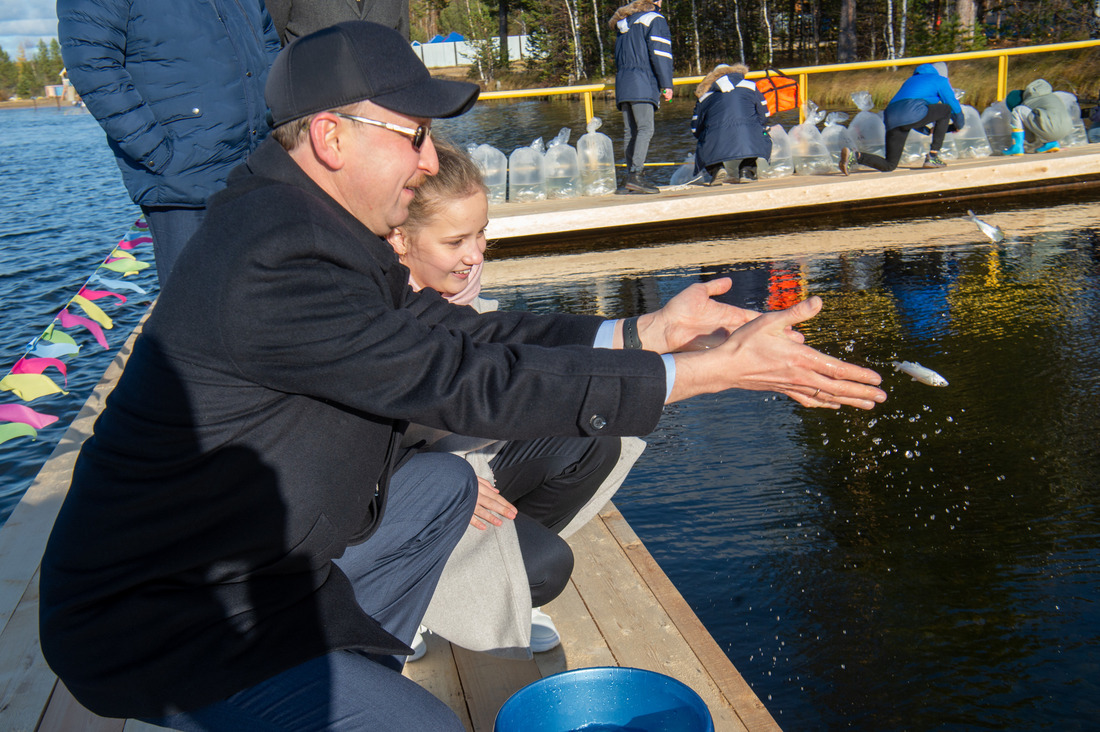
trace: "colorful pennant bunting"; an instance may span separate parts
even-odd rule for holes
[[[121,290],[141,295],[148,294],[141,286],[118,277],[103,277],[104,272],[129,277],[150,267],[149,263],[140,261],[129,251],[141,244],[151,242],[146,223],[140,219],[131,227],[130,232],[113,247],[110,253],[40,335],[29,343],[25,352],[0,381],[0,390],[11,394],[27,403],[51,395],[69,393],[44,372],[54,367],[62,376],[67,387],[68,365],[60,358],[79,354],[81,346],[73,336],[61,329],[83,329],[92,335],[102,348],[109,348],[104,331],[114,327],[114,319],[95,301],[102,300],[116,306],[127,303],[129,299],[117,291]],[[0,444],[19,437],[37,438],[37,430],[59,421],[57,416],[42,413],[21,404],[0,403]],[[73,306],[82,311],[83,315],[75,314]]]

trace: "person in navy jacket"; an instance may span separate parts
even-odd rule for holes
[[[697,101],[691,122],[691,129],[697,139],[695,172],[697,176],[704,168],[711,177],[711,185],[718,185],[731,178],[735,182],[756,180],[757,172],[756,159],[762,157],[770,161],[772,142],[768,134],[766,101],[753,82],[744,79],[749,69],[741,63],[731,66],[722,64],[710,72],[696,88]]]
[[[964,125],[964,115],[946,74],[946,66],[937,64],[926,63],[917,66],[910,77],[904,82],[885,109],[883,115],[886,132],[886,157],[843,148],[839,167],[845,175],[857,163],[886,173],[897,168],[909,131],[915,129],[926,134],[930,125],[932,138],[929,152],[922,167],[937,168],[946,166],[938,155],[948,131],[961,129]]]
[[[103,128],[132,200],[142,208],[152,234],[159,279],[162,289],[181,249],[203,220],[207,197],[224,187],[229,171],[253,152],[269,132],[263,93],[268,70],[281,46],[263,0],[57,0],[58,34],[68,75],[84,103]]]
[[[621,192],[655,193],[659,190],[645,178],[644,166],[654,129],[654,115],[661,99],[670,100],[672,95],[672,63],[671,34],[666,20],[660,12],[661,0],[634,0],[630,4],[620,7],[611,18],[609,25],[618,32],[615,48],[615,58],[617,67],[615,93],[617,105],[624,115],[624,141],[627,175]]]

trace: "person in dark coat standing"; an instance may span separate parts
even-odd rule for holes
[[[141,207],[151,232],[160,285],[163,289],[177,257],[204,217],[207,198],[224,187],[229,171],[254,150],[269,133],[263,92],[268,71],[281,46],[263,0],[206,0],[197,4],[172,0],[57,0],[59,42],[69,78],[88,109],[104,129],[132,200]]]
[[[886,131],[885,140],[886,158],[870,153],[842,148],[839,164],[840,170],[845,176],[858,163],[883,172],[894,171],[898,166],[909,132],[914,129],[932,136],[929,152],[925,158],[922,168],[940,168],[946,165],[938,155],[948,131],[961,129],[964,125],[964,114],[947,77],[946,64],[925,63],[917,66],[910,77],[903,83],[882,113]]]
[[[355,20],[371,21],[395,29],[408,41],[410,34],[410,11],[409,0],[265,0],[268,10],[272,17],[279,36],[284,45],[300,37],[340,22]]]
[[[711,185],[719,185],[730,178],[734,182],[756,181],[757,177],[757,158],[770,159],[772,142],[768,134],[766,101],[753,82],[744,79],[749,69],[742,64],[716,66],[696,88],[697,103],[691,121],[691,129],[697,139],[695,171],[697,175],[704,169],[711,177]]]
[[[669,101],[672,96],[673,61],[670,31],[666,20],[660,12],[661,0],[635,0],[628,5],[620,7],[613,15],[609,24],[618,34],[615,45],[616,75],[616,102],[624,117],[624,143],[627,172],[624,184],[619,192],[657,193],[659,189],[646,179],[644,168],[650,142],[654,133],[654,116],[661,100]]]

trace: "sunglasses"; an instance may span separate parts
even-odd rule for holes
[[[419,125],[415,129],[394,124],[348,114],[340,112],[332,112],[336,116],[365,124],[381,127],[411,138],[412,146],[415,151],[420,151],[424,142],[431,132],[430,127]]]

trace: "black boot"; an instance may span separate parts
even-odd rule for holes
[[[623,187],[632,192],[639,193],[654,194],[659,193],[659,189],[645,178],[644,172],[629,173]]]

